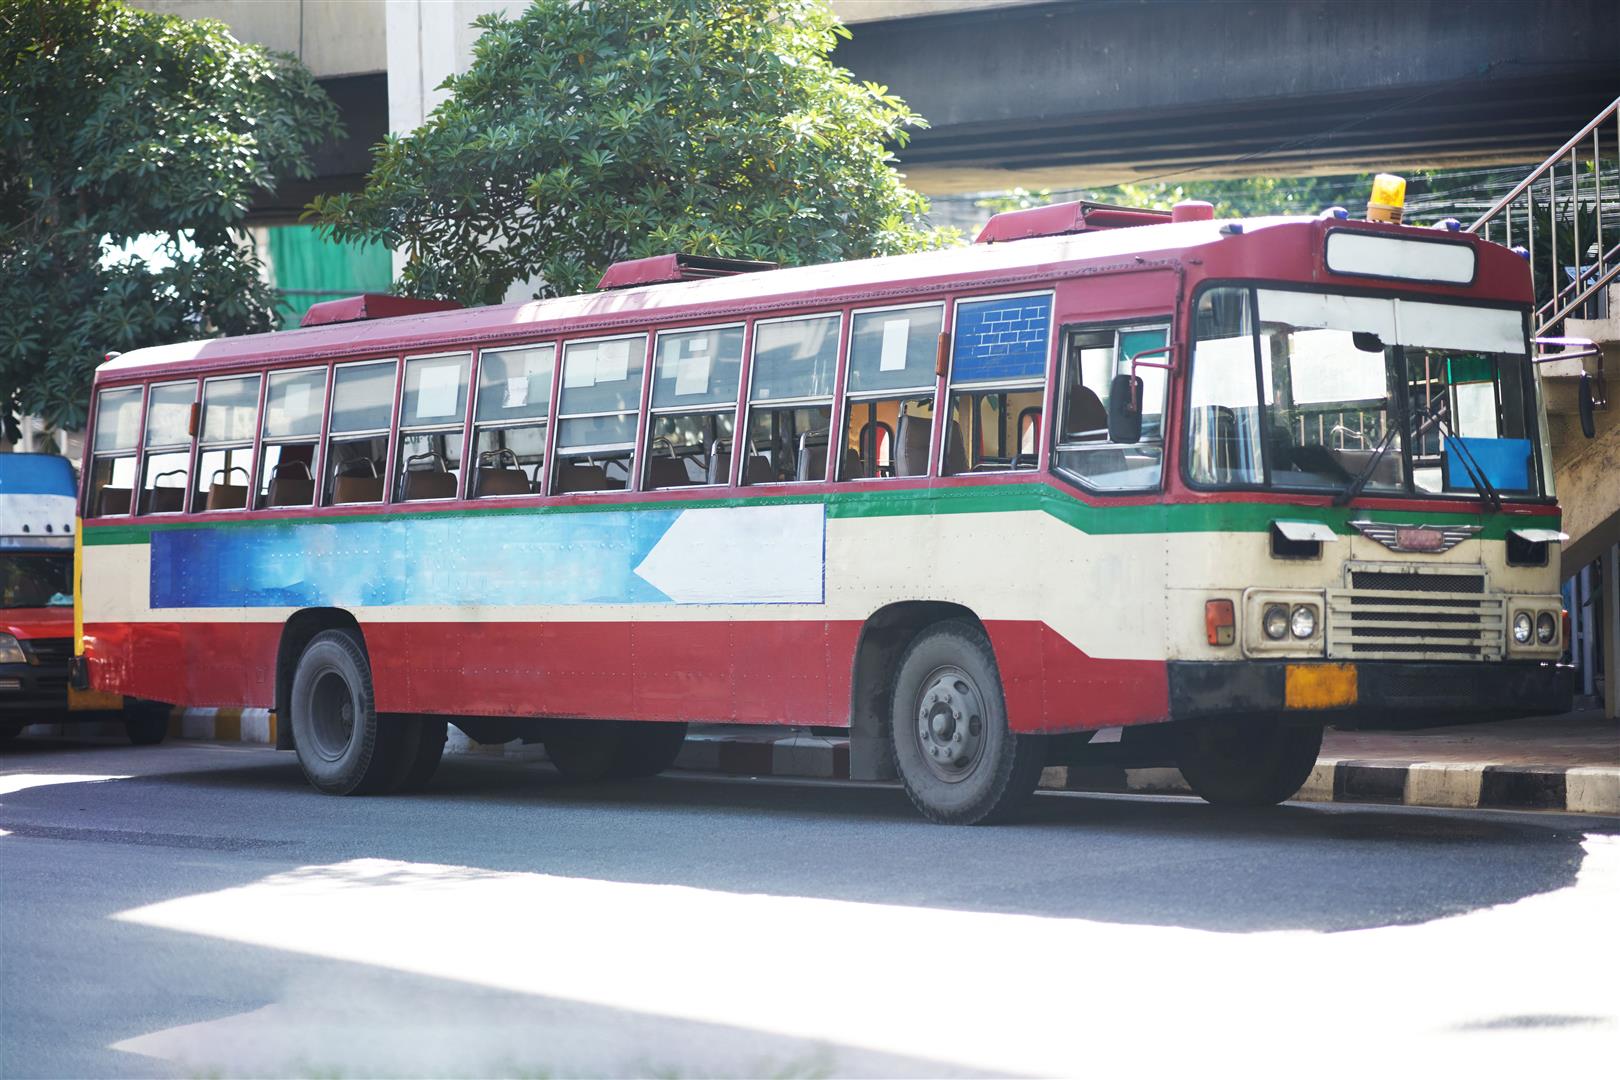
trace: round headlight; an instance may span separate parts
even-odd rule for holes
[[[1290,631],[1296,639],[1307,639],[1313,636],[1316,630],[1317,622],[1317,615],[1315,607],[1304,605],[1293,607],[1290,619]]]
[[[1287,636],[1289,628],[1289,614],[1286,606],[1273,604],[1266,607],[1263,614],[1263,629],[1267,637],[1273,640],[1282,640]]]
[[[1538,643],[1545,645],[1551,645],[1557,638],[1557,623],[1552,613],[1543,611],[1536,619],[1536,634]]]
[[[1532,632],[1532,621],[1529,614],[1521,611],[1514,616],[1512,627],[1512,634],[1515,641],[1520,644],[1526,644],[1531,640]]]

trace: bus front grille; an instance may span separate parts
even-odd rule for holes
[[[1483,573],[1415,573],[1376,569],[1354,570],[1350,574],[1350,589],[1328,590],[1327,650],[1330,657],[1346,659],[1431,660],[1492,660],[1502,658],[1505,642],[1505,597],[1486,593]]]

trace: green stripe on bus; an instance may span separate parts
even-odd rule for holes
[[[316,518],[256,519],[235,517],[213,520],[85,527],[83,541],[86,546],[145,544],[153,532],[177,529],[274,527],[314,520],[333,522],[487,515],[519,515],[726,507],[824,502],[832,519],[976,513],[1043,512],[1083,532],[1098,535],[1133,535],[1178,532],[1259,532],[1278,519],[1324,523],[1343,535],[1352,535],[1351,518],[1386,522],[1483,525],[1480,539],[1502,540],[1513,527],[1557,528],[1557,514],[1481,516],[1463,512],[1374,511],[1252,502],[1223,502],[1129,505],[1088,505],[1066,491],[1047,484],[1026,483],[942,488],[916,488],[703,499],[675,503],[667,501],[528,507],[492,506],[433,512],[383,512]]]

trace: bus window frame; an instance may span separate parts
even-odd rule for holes
[[[1162,454],[1158,481],[1155,485],[1127,488],[1100,488],[1088,483],[1083,476],[1059,465],[1057,455],[1060,449],[1144,446],[1142,441],[1127,444],[1115,443],[1107,439],[1083,444],[1062,444],[1063,423],[1049,425],[1047,441],[1051,472],[1090,495],[1101,497],[1130,497],[1160,492],[1165,489],[1166,473],[1165,461],[1170,457],[1170,434],[1174,383],[1177,372],[1187,366],[1174,363],[1181,346],[1174,338],[1176,314],[1173,310],[1164,316],[1131,316],[1124,319],[1068,322],[1059,327],[1057,333],[1062,350],[1058,357],[1054,390],[1051,407],[1060,421],[1065,407],[1070,362],[1066,345],[1071,334],[1108,333],[1113,336],[1114,374],[1129,373],[1118,370],[1127,358],[1120,354],[1120,335],[1134,331],[1164,331],[1166,348],[1155,360],[1163,357],[1166,363],[1159,446]],[[1106,409],[1109,388],[1104,386],[1100,396]]]
[[[747,392],[742,401],[743,423],[734,428],[733,449],[733,469],[738,486],[758,487],[786,485],[806,485],[833,482],[827,468],[832,462],[833,435],[842,421],[840,401],[843,390],[843,367],[847,353],[849,328],[851,324],[850,308],[846,306],[752,320],[745,353],[747,364]],[[756,402],[753,397],[756,372],[758,329],[762,325],[798,321],[806,322],[826,318],[838,318],[837,353],[834,359],[833,384],[826,399],[819,396],[804,396]],[[767,484],[744,485],[745,475],[737,471],[738,458],[745,461],[750,457],[749,430],[755,407],[762,406],[768,409],[818,407],[825,400],[829,415],[827,448],[822,479],[790,480],[773,479]],[[739,456],[735,451],[735,442],[739,437],[745,441],[745,453]]]
[[[1061,333],[1056,324],[1056,288],[1005,292],[994,292],[956,296],[950,310],[950,353],[944,380],[943,409],[936,405],[939,428],[932,464],[941,478],[972,477],[982,475],[1041,473],[1049,470],[1050,413],[1054,407],[1052,376],[1055,364],[1055,351],[1061,342]],[[982,470],[969,469],[957,474],[948,470],[949,440],[953,394],[959,389],[955,379],[955,356],[958,339],[958,324],[962,306],[990,301],[1022,299],[1026,297],[1045,297],[1048,302],[1048,337],[1043,370],[1040,376],[1013,380],[973,382],[961,384],[965,393],[988,393],[1039,390],[1042,403],[1041,430],[1037,431],[1035,440],[1036,460],[1032,466],[1020,469],[1015,464],[1005,468]],[[964,454],[971,433],[963,432]]]
[[[253,508],[257,479],[258,447],[262,429],[268,374],[264,369],[203,376],[198,398],[199,416],[188,496],[189,513],[204,514],[244,513]],[[252,378],[258,379],[253,426],[254,436],[246,442],[235,440],[207,448],[203,442],[206,426],[208,385],[212,383]],[[243,506],[210,510],[206,506],[206,495],[198,500],[203,456],[206,450],[230,450],[243,448],[249,450],[247,497]]]
[[[397,450],[397,423],[391,421],[397,415],[404,375],[403,355],[392,354],[373,358],[335,362],[330,365],[322,421],[322,431],[320,447],[321,475],[317,483],[316,508],[323,510],[359,506],[372,507],[387,504],[392,482],[393,458]],[[337,503],[328,501],[328,470],[334,468],[331,447],[333,433],[331,427],[338,371],[342,369],[393,363],[395,370],[393,397],[389,404],[390,424],[384,429],[369,429],[336,433],[346,439],[374,438],[381,434],[385,439],[385,461],[382,479],[382,498],[374,501]],[[335,488],[336,473],[332,471],[331,476]]]
[[[134,516],[138,506],[147,401],[150,384],[145,382],[95,387],[94,406],[90,415],[84,450],[89,458],[89,467],[82,482],[79,501],[81,519],[123,518]],[[101,415],[99,407],[102,394],[132,389],[137,392],[139,401],[134,445],[131,449],[97,454],[94,442],[99,435]],[[104,458],[109,460],[128,458],[132,461],[132,473],[129,509],[121,514],[103,514],[91,513],[95,508],[89,505],[96,461]]]
[[[161,388],[190,384],[193,388],[192,409],[200,407],[202,377],[194,375],[188,378],[173,379],[146,384],[140,435],[140,460],[137,467],[136,484],[132,499],[132,516],[185,517],[189,506],[192,471],[196,460],[197,434],[190,434],[185,443],[187,458],[184,473],[186,480],[180,509],[173,511],[154,511],[145,509],[146,478],[145,473],[148,455],[147,428],[153,392]],[[181,443],[158,446],[159,453],[178,453]]]
[[[482,347],[475,349],[470,379],[468,432],[464,457],[469,474],[464,483],[463,499],[481,501],[485,499],[508,500],[547,497],[549,490],[556,412],[559,402],[561,363],[563,340],[557,336],[526,342]],[[544,416],[480,423],[477,418],[477,399],[483,373],[485,355],[536,349],[545,346],[552,348],[552,369],[547,388],[547,407]],[[476,461],[469,460],[474,453],[479,429],[496,430],[532,426],[538,422],[545,426],[543,458],[529,493],[480,495],[471,486],[471,470],[477,467]]]
[[[318,429],[315,435],[276,440],[272,445],[276,447],[306,445],[314,446],[314,467],[311,471],[313,486],[312,503],[304,506],[273,506],[264,500],[268,498],[268,482],[262,494],[259,489],[260,475],[256,473],[252,509],[278,511],[316,510],[322,507],[321,501],[324,459],[321,452],[324,444],[324,432],[331,402],[334,379],[332,363],[264,369],[259,414],[254,452],[255,468],[262,466],[266,439],[264,428],[267,419],[268,389],[271,379],[278,375],[295,375],[315,371],[323,372],[321,403],[317,413]]]
[[[940,437],[941,378],[937,370],[937,333],[935,360],[936,368],[927,387],[870,390],[851,392],[848,388],[852,374],[855,322],[859,317],[886,312],[938,307],[940,314],[940,334],[949,326],[954,329],[954,305],[949,297],[936,297],[895,304],[845,309],[845,323],[841,330],[841,358],[835,381],[836,398],[832,428],[839,433],[839,452],[829,463],[829,468],[836,468],[836,482],[852,482],[918,480],[935,474],[937,442]],[[931,399],[931,415],[929,419],[929,444],[923,472],[912,476],[877,476],[848,478],[843,475],[849,413],[852,405],[885,400],[919,400],[925,396]],[[891,434],[891,468],[898,457],[898,424]]]
[[[650,389],[647,377],[654,334],[649,328],[594,336],[557,338],[557,354],[553,372],[554,384],[553,397],[550,403],[547,460],[545,464],[546,484],[541,493],[548,498],[563,495],[620,495],[639,491],[638,447],[645,434]],[[565,417],[560,412],[568,346],[579,344],[594,344],[615,340],[632,340],[639,337],[643,340],[642,368],[637,409],[628,413],[634,418],[634,434],[628,446],[631,455],[624,487],[565,492],[554,491],[556,456],[562,452],[560,445],[560,430]],[[585,419],[627,415],[625,410],[570,414],[565,419]],[[618,447],[623,444],[597,444],[586,449],[605,449]]]
[[[476,350],[469,348],[426,353],[405,353],[399,359],[399,379],[392,408],[391,441],[388,485],[384,492],[386,502],[399,505],[422,503],[442,504],[460,501],[466,497],[470,450],[468,439],[471,420],[475,413],[476,393],[475,370]],[[454,423],[406,425],[403,414],[405,382],[411,362],[465,357],[463,390],[467,399],[460,415],[460,463],[455,492],[452,496],[406,500],[402,495],[407,463],[394,461],[393,457],[403,452],[403,443],[407,435],[448,433],[456,428]]]
[[[645,403],[638,429],[638,444],[643,450],[643,458],[637,466],[638,491],[677,491],[692,488],[712,489],[730,486],[735,464],[734,460],[728,465],[727,476],[714,483],[705,482],[654,488],[649,484],[647,472],[652,458],[651,438],[655,419],[660,416],[677,415],[724,415],[729,411],[733,419],[732,445],[731,456],[735,458],[735,443],[737,439],[736,417],[742,397],[745,360],[749,358],[752,340],[752,323],[748,320],[732,320],[728,322],[666,327],[651,332],[643,397]],[[738,383],[733,393],[733,402],[703,405],[653,407],[653,399],[658,375],[659,343],[666,336],[711,333],[738,328],[742,331],[741,354],[738,361]]]

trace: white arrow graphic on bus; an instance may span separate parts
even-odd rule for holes
[[[823,599],[825,507],[821,503],[742,507],[703,508],[683,511],[633,572],[679,604],[821,603]]]

